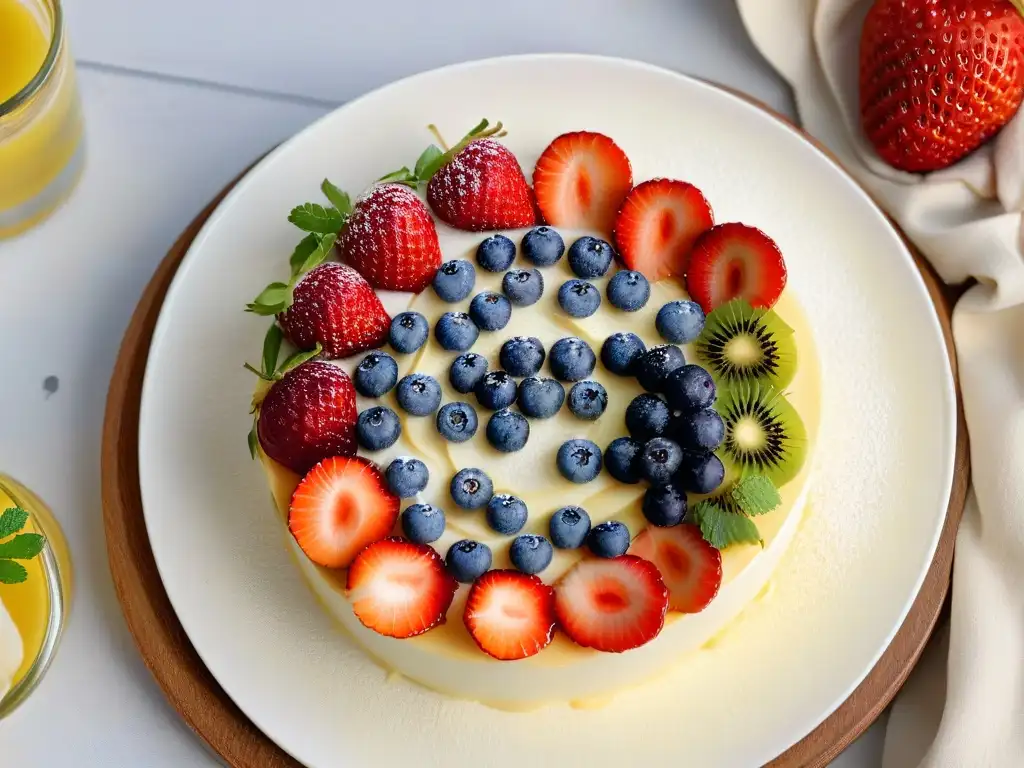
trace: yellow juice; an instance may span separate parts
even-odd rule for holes
[[[17,234],[49,215],[64,199],[77,181],[81,165],[82,125],[73,64],[64,35],[63,16],[58,0],[0,0],[0,238]]]

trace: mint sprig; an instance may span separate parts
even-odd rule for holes
[[[405,166],[380,178],[379,182],[397,182],[415,188],[426,184],[438,170],[448,163],[472,141],[490,137],[501,137],[507,134],[500,121],[492,127],[486,117],[475,126],[453,147],[449,148],[434,125],[429,125],[428,129],[435,135],[441,147],[431,143],[421,154],[412,170]]]
[[[39,533],[19,533],[28,521],[28,512],[18,507],[12,507],[0,514],[0,539],[8,539],[0,542],[0,583],[9,584],[21,583],[27,580],[28,572],[17,560],[31,560],[41,553],[45,545],[45,538]]]
[[[733,500],[742,512],[749,516],[756,516],[766,514],[777,508],[781,503],[781,496],[773,483],[768,477],[761,475],[751,475],[737,482],[732,488],[730,493]]]
[[[690,511],[690,520],[698,525],[705,540],[718,549],[723,549],[736,544],[765,544],[751,518],[771,512],[781,504],[781,496],[771,479],[763,475],[750,475],[739,480],[718,494],[701,500]]]

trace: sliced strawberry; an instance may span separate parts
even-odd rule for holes
[[[715,226],[703,234],[694,245],[686,275],[687,292],[708,313],[721,305],[738,298],[746,300],[752,307],[770,308],[776,303],[787,282],[787,270],[781,253],[775,242],[759,229],[738,223],[726,223]]]
[[[616,215],[632,186],[632,170],[628,157],[610,138],[598,133],[581,131],[562,134],[552,141],[538,159],[533,172],[533,184],[538,206],[545,221],[554,226],[597,230],[610,233],[614,225]]]
[[[382,345],[387,338],[390,324],[390,318],[373,289],[361,275],[350,266],[334,262],[327,262],[316,267],[302,277],[294,289],[292,304],[279,315],[278,319],[285,336],[300,349],[312,350],[318,342],[322,347],[322,355],[329,359],[341,358]]]
[[[690,252],[697,237],[713,225],[713,215],[709,204],[699,189],[689,183],[667,179],[655,179],[638,184],[628,195],[619,212],[614,224],[614,236],[621,259],[628,268],[643,273],[650,281],[657,281],[673,275],[681,277],[685,274]]]
[[[427,185],[427,200],[437,217],[456,229],[479,231],[525,227],[532,225],[536,222],[534,197],[516,157],[506,146],[491,138],[472,140],[431,177]]]
[[[356,394],[351,378],[340,368],[327,362],[313,360],[295,368],[273,383],[260,405],[257,428],[259,442],[266,455],[300,475],[305,474],[320,461],[335,456],[353,456],[356,452],[355,426],[357,417]]]
[[[555,610],[560,624],[569,637],[582,646],[608,652],[621,652],[644,645],[659,634],[663,626],[668,604],[668,591],[655,566],[647,561],[631,555],[623,555],[612,559],[588,559],[580,562],[564,575],[556,585]]]
[[[672,527],[661,527],[649,526],[635,538],[628,552],[655,564],[669,590],[669,609],[676,612],[697,613],[704,609],[718,593],[722,579],[721,552],[706,541],[697,526],[685,523]]]
[[[399,498],[391,493],[382,474],[372,463],[360,457],[332,457],[320,462],[302,479],[292,496],[288,518],[288,527],[303,552],[316,564],[330,568],[347,568],[362,548],[392,533],[399,511]]]
[[[485,653],[500,660],[516,660],[534,655],[546,647],[553,639],[556,622],[554,607],[554,590],[535,576],[512,570],[491,570],[476,580],[468,596],[464,616],[464,623],[476,643]]]
[[[380,289],[418,293],[430,284],[441,262],[441,252],[434,221],[423,201],[408,187],[401,183],[377,184],[357,202],[339,237],[338,246],[344,260],[362,274],[372,286]]]
[[[347,589],[354,613],[361,623],[380,634],[397,638],[406,638],[421,634],[443,623],[459,584],[448,573],[441,558],[431,547],[395,537],[390,537],[372,543],[359,553],[348,572]]]

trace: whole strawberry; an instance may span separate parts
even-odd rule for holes
[[[298,366],[273,383],[260,404],[256,430],[260,445],[267,456],[302,476],[323,459],[336,456],[353,456],[356,452],[355,428],[357,415],[355,390],[350,378],[342,369],[327,362],[312,360]]]
[[[364,276],[372,286],[386,290],[419,292],[429,285],[441,263],[441,252],[434,221],[422,200],[407,186],[395,182],[375,185],[354,207],[339,235],[338,246],[344,260]]]
[[[278,320],[287,339],[300,349],[308,350],[320,343],[324,358],[333,359],[342,358],[364,350],[381,346],[386,339],[391,320],[370,284],[351,266],[334,262],[326,262],[316,267],[301,277],[293,288],[291,304],[278,314]]]
[[[895,168],[913,172],[926,172],[944,168],[964,157],[996,133],[1016,113],[1024,94],[1024,20],[1010,0],[878,0],[868,13],[862,31],[860,50],[860,112],[863,131],[882,159]]]

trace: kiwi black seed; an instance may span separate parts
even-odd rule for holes
[[[793,331],[774,311],[754,308],[741,299],[720,306],[708,316],[704,329],[694,344],[695,353],[699,363],[709,370],[719,383],[727,386],[740,382],[767,384],[779,389],[789,384],[795,375],[797,364],[797,357]]]
[[[717,453],[725,465],[727,476],[743,477],[753,474],[764,474],[779,488],[795,478],[804,464],[807,446],[807,433],[802,419],[782,393],[769,385],[743,382],[720,392],[716,408],[725,423],[725,437]]]

